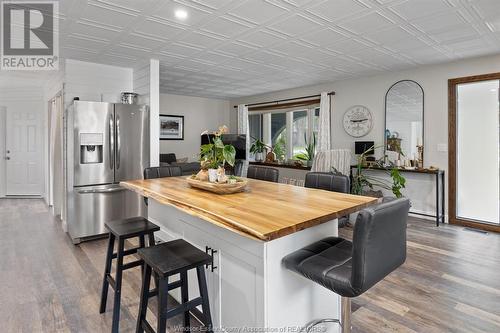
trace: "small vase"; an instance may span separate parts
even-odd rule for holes
[[[218,173],[218,169],[208,169],[208,178],[209,182],[215,183],[217,180]]]
[[[263,152],[259,152],[255,153],[255,161],[258,162],[262,162],[264,160],[264,156]]]

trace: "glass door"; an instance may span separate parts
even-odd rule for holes
[[[499,88],[500,80],[495,79],[476,82],[467,82],[456,85],[456,162],[456,219],[466,221],[499,225],[500,205],[500,168],[499,161],[500,157],[499,112]]]

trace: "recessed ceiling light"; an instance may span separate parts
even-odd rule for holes
[[[179,9],[175,11],[175,17],[182,20],[186,19],[188,15],[187,11],[183,10],[184,9]]]

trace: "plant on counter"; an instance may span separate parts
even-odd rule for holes
[[[234,146],[229,144],[225,145],[222,140],[222,136],[228,132],[228,126],[222,125],[216,132],[211,133],[207,130],[200,135],[207,135],[209,144],[200,145],[200,158],[201,170],[196,177],[201,180],[208,180],[212,182],[218,181],[221,182],[227,181],[227,177],[225,176],[224,167],[226,163],[233,167],[235,163],[236,150]],[[210,135],[210,134],[213,134],[213,140]]]
[[[367,188],[372,190],[376,187],[392,191],[393,194],[398,198],[403,197],[401,190],[405,188],[406,180],[401,174],[398,168],[394,167],[386,168],[385,173],[391,177],[392,181],[379,177],[367,175],[363,170],[369,170],[369,168],[363,166],[364,162],[367,155],[373,152],[378,148],[382,147],[384,146],[372,146],[362,154],[359,154],[356,167],[356,174],[353,175],[351,193],[354,194],[361,195],[365,194]]]
[[[304,140],[306,144],[306,147],[304,152],[296,154],[293,159],[310,162],[314,159],[314,157],[316,149],[316,138],[314,133],[313,132],[312,138],[313,139],[308,141],[305,134],[304,135]]]

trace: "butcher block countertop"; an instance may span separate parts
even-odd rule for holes
[[[220,195],[190,187],[186,180],[186,176],[143,180],[123,181],[120,185],[141,195],[155,200],[162,204],[175,206],[180,210],[226,229],[256,240],[265,241],[270,241],[337,218],[355,212],[376,202],[375,198],[352,195],[307,188],[284,184],[248,179],[247,189],[243,192],[232,194]]]

